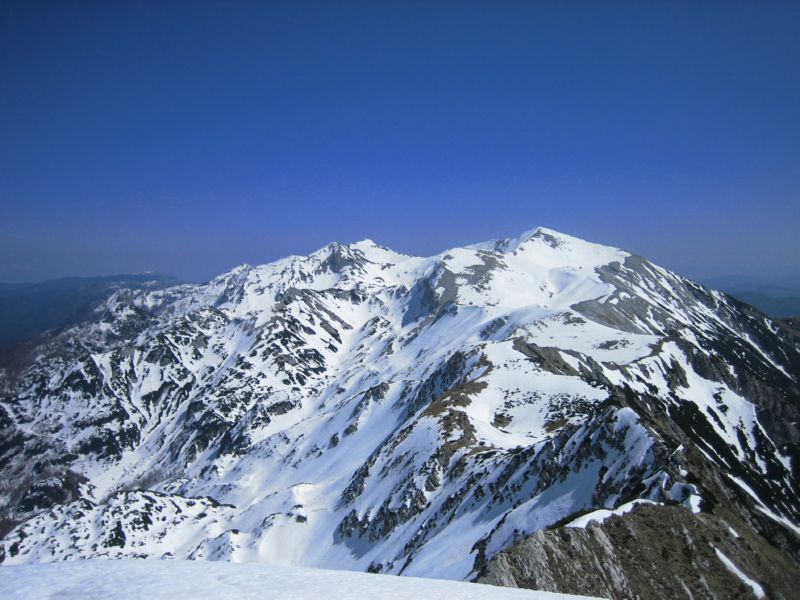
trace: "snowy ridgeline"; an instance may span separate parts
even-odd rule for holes
[[[0,564],[9,565],[80,559],[173,558],[333,569],[458,580],[474,580],[495,557],[532,535],[565,528],[550,545],[569,553],[564,539],[582,539],[595,548],[591,525],[639,523],[638,510],[664,509],[640,527],[642,544],[655,544],[683,529],[648,529],[678,504],[683,512],[674,522],[698,532],[694,548],[707,548],[708,519],[713,516],[722,535],[731,527],[789,550],[800,527],[800,496],[790,457],[800,455],[800,345],[766,316],[633,255],[541,228],[518,239],[487,242],[426,258],[401,255],[368,241],[345,245],[334,243],[306,257],[292,257],[257,267],[242,266],[205,284],[148,290],[120,289],[86,322],[45,337],[30,355],[0,369],[0,516],[16,526],[0,540]],[[671,571],[659,554],[649,563],[632,563],[617,597],[675,598],[658,587]],[[720,572],[714,594],[703,571],[695,597],[719,596],[742,580],[712,552],[701,563],[677,549],[687,573],[715,564]],[[596,593],[600,570],[585,562],[558,579],[518,582],[543,589]],[[719,551],[773,595],[768,581],[781,582],[784,569],[765,574],[748,552],[727,544]],[[627,582],[648,580],[656,587],[635,594]],[[538,571],[547,578],[561,566],[548,563]],[[629,542],[619,537],[620,557]],[[570,587],[582,576],[586,587]]]
[[[440,600],[448,598],[466,600],[567,600],[587,597],[505,588],[469,583],[342,571],[219,562],[136,560],[88,560],[34,565],[0,567],[0,597],[35,599],[65,598],[133,600],[142,598],[175,600],[201,598],[229,599],[334,600],[384,600],[404,598]]]

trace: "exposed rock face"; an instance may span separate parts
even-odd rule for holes
[[[519,239],[490,242],[426,258],[404,256],[367,241],[350,245],[332,244],[313,254],[257,267],[242,266],[206,284],[155,290],[122,290],[107,300],[91,320],[52,336],[0,375],[0,562],[16,563],[92,557],[166,557],[264,562],[467,579],[498,568],[492,558],[530,536],[568,557],[559,527],[576,516],[644,501],[657,504],[671,520],[668,556],[690,542],[702,558],[724,521],[757,551],[752,555],[715,541],[718,551],[775,595],[784,593],[779,580],[753,556],[769,552],[796,566],[800,550],[798,480],[800,465],[800,346],[790,332],[749,307],[627,253],[541,229]],[[625,542],[612,536],[613,520],[594,531],[575,530],[598,559],[606,547],[614,579],[601,584],[615,594],[650,596],[648,565],[625,557]],[[688,589],[724,597],[732,582],[721,570],[706,586],[685,580]],[[537,578],[552,568],[552,586],[568,580],[541,551]],[[633,523],[657,509],[647,505],[618,520]],[[528,585],[513,572],[506,581]],[[706,563],[686,561],[687,570]]]
[[[800,317],[788,317],[790,318],[778,319],[777,322],[784,330],[795,338],[798,344],[800,344]]]
[[[731,515],[725,520],[713,514],[703,513],[694,516],[680,507],[642,505],[627,514],[581,528],[561,527],[536,533],[492,558],[476,581],[497,585],[581,594],[617,599],[684,598],[756,598],[755,590],[727,567],[720,553],[755,582],[769,598],[789,600],[796,597],[800,570],[794,561],[753,533],[749,526]]]

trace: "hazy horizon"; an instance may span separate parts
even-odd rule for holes
[[[707,271],[672,266],[645,256],[653,262],[711,287],[730,288],[740,286],[785,287],[793,291],[800,289],[800,273],[777,273],[716,271],[712,269]],[[157,269],[148,269],[127,271],[123,270],[111,270],[104,272],[91,272],[59,274],[54,276],[32,279],[21,278],[17,279],[12,278],[0,279],[0,284],[33,284],[72,278],[96,278],[148,274],[173,277],[182,282],[199,284],[204,283],[244,264],[256,266],[285,258],[291,254],[286,254],[265,260],[252,262],[248,261],[237,262],[205,276],[196,274],[208,271],[201,268],[196,269],[195,276],[173,271]],[[449,246],[436,251],[424,254],[415,253],[419,256],[429,256],[439,254],[457,246]],[[307,255],[324,247],[327,243],[309,250],[291,253],[297,255]],[[327,242],[353,243],[365,238],[347,240],[331,240]],[[401,248],[389,247],[393,250],[409,254],[416,254]],[[461,245],[467,245],[489,240],[473,240]],[[369,238],[379,245],[388,246],[377,239]],[[504,237],[516,238],[521,232]],[[621,249],[641,255],[626,248]],[[590,242],[603,243],[589,239]]]

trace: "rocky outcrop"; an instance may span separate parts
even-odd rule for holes
[[[766,597],[776,600],[790,600],[796,597],[800,571],[797,564],[753,532],[748,524],[729,514],[724,518],[708,513],[694,515],[683,507],[641,505],[629,513],[581,528],[565,526],[537,532],[490,560],[476,579],[480,583],[596,596],[621,600],[666,598],[675,599],[746,599]],[[758,586],[754,588],[725,563],[725,558]],[[764,596],[758,596],[759,586],[763,590]]]

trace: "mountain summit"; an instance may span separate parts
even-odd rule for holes
[[[5,517],[0,561],[10,564],[94,557],[136,557],[247,561],[459,579],[613,597],[730,597],[731,590],[789,598],[800,575],[800,501],[797,494],[800,471],[800,348],[796,339],[756,310],[629,253],[540,228],[521,236],[452,249],[430,258],[403,255],[366,240],[254,267],[243,265],[204,284],[116,291],[85,322],[45,338],[24,367],[1,371],[0,516]]]

